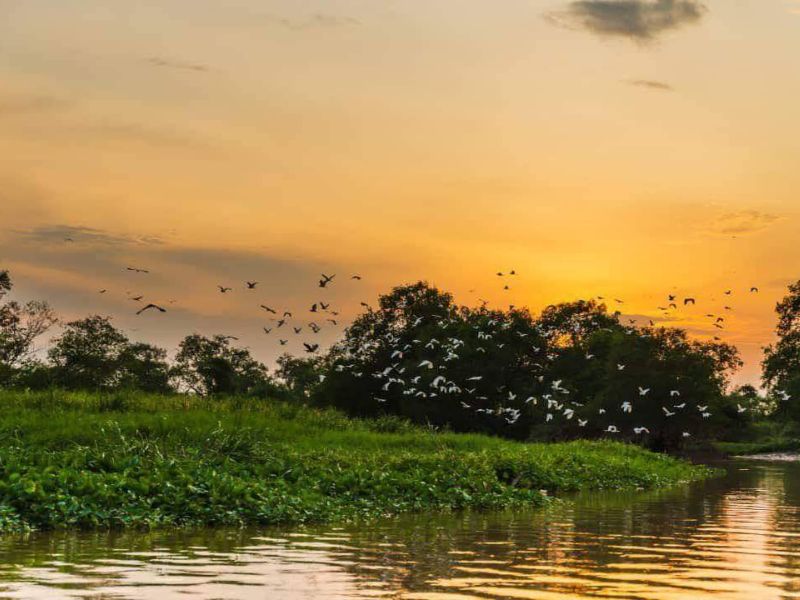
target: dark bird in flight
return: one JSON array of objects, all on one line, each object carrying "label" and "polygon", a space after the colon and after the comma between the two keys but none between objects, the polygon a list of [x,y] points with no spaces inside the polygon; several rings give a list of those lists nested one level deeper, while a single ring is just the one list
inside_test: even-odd
[{"label": "dark bird in flight", "polygon": [[516,272],[513,268],[509,273],[509,275],[513,275],[512,276],[516,275]]},{"label": "dark bird in flight", "polygon": [[683,303],[685,305],[686,305],[690,304],[695,305],[696,303],[695,299],[690,297],[684,298]]},{"label": "dark bird in flight", "polygon": [[263,330],[265,334],[267,334],[271,333],[272,329],[273,328],[262,327]]},{"label": "dark bird in flight", "polygon": [[337,325],[337,321],[333,319],[328,319],[326,320],[334,325],[334,326]]},{"label": "dark bird in flight", "polygon": [[260,307],[266,311],[273,314],[277,314],[275,310],[265,305],[261,304]]},{"label": "dark bird in flight", "polygon": [[497,272],[497,276],[501,277],[505,275],[501,272]]},{"label": "dark bird in flight", "polygon": [[281,346],[283,346],[287,344],[289,340],[279,339],[279,342]]},{"label": "dark bird in flight", "polygon": [[314,322],[312,322],[308,324],[310,328],[316,335],[317,332],[318,334],[321,329],[320,326]]},{"label": "dark bird in flight", "polygon": [[312,353],[316,352],[319,348],[319,344],[315,344],[303,343],[304,349],[305,347],[306,352],[311,353]]},{"label": "dark bird in flight", "polygon": [[507,285],[505,285],[503,289],[506,290],[510,290],[510,287]]},{"label": "dark bird in flight", "polygon": [[369,309],[370,307],[367,303],[363,302],[360,302],[360,305],[365,308]]},{"label": "dark bird in flight", "polygon": [[277,326],[278,328],[282,327],[286,323],[285,319],[282,319],[277,322]]},{"label": "dark bird in flight", "polygon": [[758,287],[753,286],[753,287],[750,288],[750,292],[753,293],[758,293],[759,291]]},{"label": "dark bird in flight", "polygon": [[131,297],[131,300],[136,301],[140,301],[144,298],[142,297],[144,296],[141,295],[137,296]]},{"label": "dark bird in flight", "polygon": [[351,278],[351,279],[356,280],[360,280],[363,278],[359,275],[353,275]]},{"label": "dark bird in flight", "polygon": [[138,273],[142,273],[146,274],[149,273],[149,270],[139,268],[131,267],[127,267],[126,270],[129,271]]},{"label": "dark bird in flight", "polygon": [[289,311],[284,311],[283,316],[285,319],[286,317],[290,318],[292,317],[292,313]]},{"label": "dark bird in flight", "polygon": [[317,312],[317,304],[315,303],[311,306],[310,311],[310,312],[315,313]]},{"label": "dark bird in flight", "polygon": [[326,310],[329,308],[330,304],[326,304],[322,302],[320,302],[320,307],[322,310]]},{"label": "dark bird in flight", "polygon": [[730,310],[728,311],[732,310],[732,307],[728,306],[724,306],[725,311],[726,310]]},{"label": "dark bird in flight", "polygon": [[256,281],[246,281],[247,290],[248,289],[255,289],[258,284],[258,282]]},{"label": "dark bird in flight", "polygon": [[221,294],[222,293],[227,293],[227,292],[232,290],[233,289],[229,287],[225,287],[221,285],[219,285],[217,286]]},{"label": "dark bird in flight", "polygon": [[293,327],[294,332],[297,334],[301,333],[301,332],[303,328],[301,327]]},{"label": "dark bird in flight", "polygon": [[726,295],[731,295],[732,291],[733,290],[727,290],[723,293]]},{"label": "dark bird in flight", "polygon": [[669,307],[673,309],[677,309],[677,304],[676,304],[673,302],[669,304]]},{"label": "dark bird in flight", "polygon": [[325,273],[321,274],[322,279],[319,280],[319,286],[320,288],[324,288],[334,279],[335,275],[335,274],[330,276],[326,275]]},{"label": "dark bird in flight", "polygon": [[102,289],[97,292],[100,294],[104,294],[108,291],[106,289]]},{"label": "dark bird in flight", "polygon": [[676,298],[676,296],[671,294],[668,295],[668,300],[670,301],[674,301]]},{"label": "dark bird in flight", "polygon": [[615,297],[614,301],[620,304],[624,303],[624,301],[620,299],[616,299]]},{"label": "dark bird in flight", "polygon": [[716,322],[719,323],[724,322],[725,319],[722,317],[717,317]]},{"label": "dark bird in flight", "polygon": [[168,312],[164,308],[152,303],[149,303],[138,311],[137,310],[136,315],[140,315],[141,314],[149,309],[155,309],[162,313]]},{"label": "dark bird in flight", "polygon": [[722,325],[718,323],[714,323],[714,326],[719,329],[723,329],[723,327]]}]

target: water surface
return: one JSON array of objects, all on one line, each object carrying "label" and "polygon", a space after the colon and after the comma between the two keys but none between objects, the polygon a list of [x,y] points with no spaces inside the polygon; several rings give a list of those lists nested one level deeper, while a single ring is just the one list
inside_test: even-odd
[{"label": "water surface", "polygon": [[727,477],[668,491],[585,495],[574,502],[543,511],[405,517],[361,526],[140,533],[90,534],[41,534],[0,538],[0,598],[207,599],[311,600],[372,598],[454,600],[498,598],[552,600],[587,598],[690,600],[709,598],[747,600],[800,598],[800,464],[739,462],[729,465]]}]

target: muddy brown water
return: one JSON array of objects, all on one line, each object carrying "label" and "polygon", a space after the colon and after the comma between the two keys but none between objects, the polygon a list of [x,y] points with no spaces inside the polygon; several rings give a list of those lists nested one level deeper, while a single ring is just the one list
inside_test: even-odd
[{"label": "muddy brown water", "polygon": [[359,525],[276,529],[211,530],[185,532],[74,534],[36,534],[0,538],[0,598],[192,599],[299,600],[386,598],[429,600],[502,599],[553,600],[591,598],[682,600],[725,599],[748,600],[800,598],[800,463],[783,462],[737,461],[726,464],[727,475],[707,482],[658,492],[588,494],[546,510],[482,514],[418,515]]}]

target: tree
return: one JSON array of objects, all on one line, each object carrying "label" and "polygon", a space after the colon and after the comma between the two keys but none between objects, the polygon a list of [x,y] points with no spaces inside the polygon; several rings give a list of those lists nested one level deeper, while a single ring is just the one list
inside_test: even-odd
[{"label": "tree", "polygon": [[289,390],[294,393],[306,397],[310,395],[312,391],[321,381],[321,376],[323,373],[323,357],[310,357],[306,358],[293,356],[288,354],[284,354],[277,359],[278,370],[275,373],[278,378],[283,381]]},{"label": "tree", "polygon": [[160,393],[165,394],[174,391],[170,384],[171,376],[171,369],[166,359],[166,350],[146,343],[130,343],[124,349],[119,358],[118,388],[135,389],[151,393]]},{"label": "tree", "polygon": [[778,318],[776,329],[777,341],[766,348],[762,365],[762,377],[765,385],[777,402],[777,414],[800,422],[800,281],[789,286],[788,293],[775,308]]},{"label": "tree", "polygon": [[[35,348],[34,344],[36,340],[47,332],[57,321],[55,313],[46,302],[32,301],[25,303],[12,301],[0,305],[0,382],[12,380],[21,368],[34,361]],[[0,271],[0,300],[13,288],[11,279],[7,271]]]},{"label": "tree", "polygon": [[740,364],[736,349],[725,344],[691,341],[682,329],[622,326],[618,314],[608,314],[604,305],[588,300],[547,307],[537,319],[524,309],[490,310],[486,305],[474,308],[455,305],[451,296],[423,282],[396,288],[380,299],[378,310],[369,309],[355,320],[341,343],[334,346],[325,359],[326,379],[314,388],[314,399],[363,417],[391,413],[417,422],[449,427],[458,431],[482,431],[514,438],[547,439],[608,436],[670,450],[681,445],[687,432],[692,438],[709,436],[713,430],[728,426],[730,407],[724,394],[730,372]]},{"label": "tree", "polygon": [[56,339],[48,354],[53,367],[53,378],[56,384],[68,389],[103,390],[133,389],[163,393],[170,391],[169,380],[170,373],[165,350],[143,343],[131,343],[125,334],[113,326],[109,317],[95,315],[68,323],[60,337]]},{"label": "tree", "polygon": [[253,358],[247,349],[232,347],[228,336],[216,335],[210,338],[195,334],[187,337],[181,342],[175,361],[174,375],[182,388],[197,394],[207,396],[242,394],[253,394],[266,387],[273,387],[265,366]]}]

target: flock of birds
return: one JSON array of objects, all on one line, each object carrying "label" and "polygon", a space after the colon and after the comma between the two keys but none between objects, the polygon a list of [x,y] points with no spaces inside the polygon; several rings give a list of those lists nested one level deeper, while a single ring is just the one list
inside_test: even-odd
[{"label": "flock of birds", "polygon": [[[587,413],[584,403],[578,401],[579,391],[564,384],[563,380],[545,381],[546,374],[536,375],[538,389],[547,391],[537,394],[527,394],[523,401],[519,393],[505,385],[486,390],[483,386],[484,377],[478,372],[460,381],[448,377],[448,368],[461,358],[459,352],[468,344],[465,338],[454,335],[452,331],[460,322],[454,318],[443,318],[435,322],[440,334],[425,341],[415,339],[405,342],[402,335],[390,332],[370,345],[348,349],[351,360],[337,363],[334,370],[358,378],[371,377],[379,382],[380,393],[372,397],[376,403],[387,403],[390,397],[412,397],[422,399],[456,396],[463,410],[501,419],[512,426],[519,420],[526,405],[541,407],[546,424],[561,418],[585,428],[593,417]],[[506,344],[501,341],[507,335],[527,336],[521,331],[513,331],[512,321],[495,316],[474,327],[470,347],[476,347],[478,353],[487,353],[493,343],[499,350]],[[258,305],[269,317],[271,324],[262,328],[265,335],[284,329],[300,336],[305,330],[317,335],[323,328],[316,320],[295,325],[293,310],[278,310],[264,303]],[[678,382],[661,400],[661,409],[666,420],[693,411],[704,420],[712,416],[709,407],[684,399]],[[331,308],[331,302],[319,300],[308,306],[308,315],[319,315],[319,320],[337,327],[339,312]],[[388,367],[374,374],[359,371],[360,359],[376,352],[388,352]],[[665,303],[656,308],[668,318],[680,307],[696,306],[697,298],[690,296],[680,298],[675,294],[667,294]],[[637,401],[651,395],[652,386],[643,384],[631,392],[633,399],[622,401],[618,409],[622,415],[633,415],[637,409]],[[602,431],[608,434],[620,434],[624,431],[604,409],[600,408],[594,418],[603,418]],[[532,345],[530,351],[540,359],[536,364],[541,373],[546,373],[545,364],[557,358],[554,353]],[[705,313],[716,329],[723,329],[732,306],[724,304],[722,313]],[[147,303],[135,312],[137,316],[152,310],[165,314],[169,309],[156,303]],[[322,273],[317,288],[326,289],[336,281],[336,275]],[[302,341],[303,347],[308,354],[318,354],[321,345],[313,341]],[[644,424],[636,424],[631,431],[637,436],[650,434],[651,430]],[[243,287],[246,292],[257,291],[259,282],[255,280],[246,280]],[[637,328],[635,319],[630,319],[626,332],[648,335]],[[229,285],[217,285],[218,294],[227,294],[235,291]],[[127,266],[127,271],[146,276],[150,270]],[[517,273],[513,269],[495,274],[501,278],[515,277]],[[574,322],[576,332],[595,323]],[[425,324],[421,318],[411,324],[411,332]],[[129,294],[131,301],[142,302],[145,296]],[[778,390],[779,400],[789,400],[789,394]],[[620,308],[624,301],[618,297],[610,299]],[[289,338],[279,337],[280,347],[288,344]],[[743,414],[750,408],[739,404],[738,411]],[[624,363],[616,363],[617,370],[622,371],[627,367]],[[361,275],[351,275],[350,280],[361,281]],[[587,352],[585,359],[590,362],[595,357]],[[606,302],[605,296],[596,296],[597,301]],[[748,290],[754,294],[760,291],[754,286]],[[727,298],[733,294],[733,290],[724,290]],[[691,437],[690,431],[682,431],[683,437]],[[412,364],[407,361],[408,357],[417,357]],[[510,290],[510,284],[503,284],[503,290]],[[622,313],[617,309],[614,314],[619,317]]]},{"label": "flock of birds", "polygon": [[[264,334],[269,335],[278,330],[293,331],[296,336],[308,331],[315,335],[320,333],[324,327],[319,323],[325,323],[335,327],[339,325],[339,311],[331,309],[331,302],[319,301],[312,303],[308,310],[310,314],[320,315],[319,322],[312,321],[298,325],[291,322],[294,317],[293,310],[278,310],[264,303],[259,304],[259,308],[268,314],[271,326],[262,326]],[[148,311],[156,311],[160,313],[167,313],[169,309],[160,304],[149,302],[143,305],[134,313],[138,316]],[[318,288],[325,289],[335,281],[336,274],[329,275],[322,273],[318,282]],[[314,354],[320,350],[320,344],[313,341],[303,341],[302,346],[307,353]],[[127,266],[126,271],[134,274],[149,275],[151,270],[138,267]],[[260,281],[250,280],[245,280],[243,289],[247,291],[256,291]],[[226,285],[217,285],[218,294],[227,294],[234,291],[233,287]],[[129,291],[128,296],[131,301],[142,303],[145,298],[143,294],[132,295]],[[280,346],[286,346],[289,342],[289,338],[279,337],[278,342]],[[362,275],[355,274],[350,276],[351,281],[362,281]],[[102,289],[97,292],[103,294],[107,293],[108,289]],[[230,339],[239,339],[234,336],[224,336]],[[176,300],[170,300],[168,304],[174,304]],[[363,301],[362,306],[368,306]]]}]

